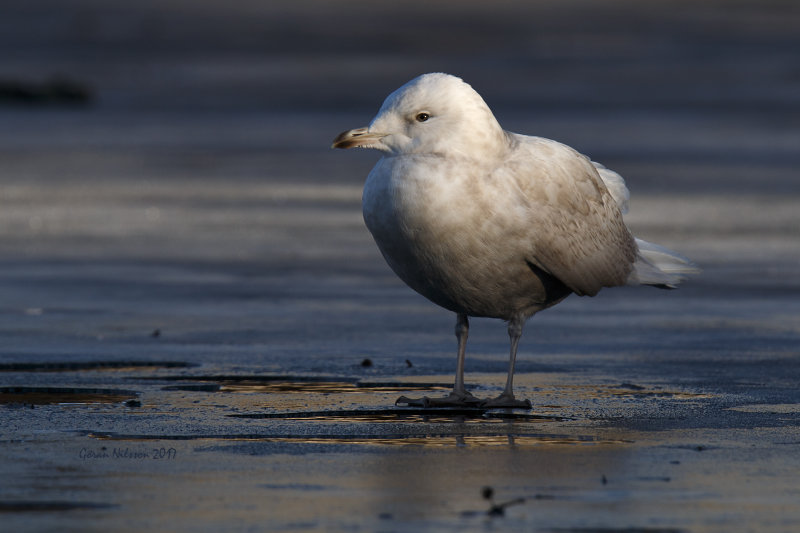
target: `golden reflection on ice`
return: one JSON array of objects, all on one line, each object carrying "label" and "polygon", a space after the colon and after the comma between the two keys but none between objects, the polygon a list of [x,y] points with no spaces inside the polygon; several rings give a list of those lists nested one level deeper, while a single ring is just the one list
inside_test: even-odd
[{"label": "golden reflection on ice", "polygon": [[304,393],[359,394],[379,392],[400,392],[412,390],[448,390],[452,385],[438,382],[414,382],[392,381],[370,382],[354,380],[328,380],[316,378],[295,378],[277,379],[270,376],[232,377],[199,376],[195,378],[185,379],[190,384],[165,386],[163,390],[174,390],[212,392],[223,392],[245,394]]},{"label": "golden reflection on ice", "polygon": [[363,394],[375,392],[400,392],[410,390],[446,390],[447,387],[437,384],[423,384],[383,383],[367,384],[339,381],[286,381],[252,382],[245,381],[235,382],[221,381],[220,392],[242,393],[246,394],[261,393],[328,393]]},{"label": "golden reflection on ice", "polygon": [[258,439],[269,442],[286,442],[310,444],[341,444],[402,447],[419,446],[428,448],[481,447],[526,447],[548,445],[613,445],[630,444],[630,441],[599,440],[591,437],[578,437],[538,435],[522,435],[442,435],[395,437],[371,437],[367,438],[353,437],[308,437],[274,438]]},{"label": "golden reflection on ice", "polygon": [[245,394],[274,393],[306,393],[310,392],[321,393],[351,393],[358,392],[357,388],[351,383],[343,382],[303,382],[281,381],[258,383],[260,382],[222,382],[220,388],[220,392],[240,393]]},{"label": "golden reflection on ice", "polygon": [[197,441],[207,440],[221,442],[225,441],[300,444],[385,446],[398,447],[451,448],[462,447],[480,448],[485,447],[579,446],[616,446],[633,444],[633,440],[602,438],[586,435],[571,436],[567,435],[502,433],[492,434],[420,434],[398,435],[394,434],[378,435],[374,434],[312,435],[193,435],[174,436],[166,435],[122,435],[92,432],[86,436],[97,440],[128,441],[188,440]]}]

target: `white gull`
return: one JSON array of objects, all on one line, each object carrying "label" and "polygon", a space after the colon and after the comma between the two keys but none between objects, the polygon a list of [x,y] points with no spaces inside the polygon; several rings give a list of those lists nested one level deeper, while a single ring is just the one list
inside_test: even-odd
[{"label": "white gull", "polygon": [[[530,402],[515,399],[513,392],[514,364],[523,325],[534,313],[557,304],[569,295],[594,296],[601,288],[633,284],[672,288],[696,268],[686,259],[666,248],[634,238],[623,221],[629,194],[622,177],[565,145],[552,140],[504,131],[480,95],[461,79],[441,72],[419,76],[388,96],[370,126],[342,132],[333,142],[333,148],[370,147],[384,153],[367,177],[363,194],[363,217],[387,263],[406,284],[435,303],[457,314],[458,359],[453,393],[444,398],[398,399],[400,404],[432,406],[530,407]],[[469,316],[506,319],[511,343],[507,381],[502,394],[493,400],[480,401],[464,388],[464,365]]]}]

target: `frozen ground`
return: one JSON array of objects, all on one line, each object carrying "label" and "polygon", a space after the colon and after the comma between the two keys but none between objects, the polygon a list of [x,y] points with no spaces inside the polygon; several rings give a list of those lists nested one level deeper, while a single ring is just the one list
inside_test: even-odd
[{"label": "frozen ground", "polygon": [[[0,106],[0,510],[3,527],[16,531],[345,531],[495,530],[591,532],[797,531],[800,525],[800,181],[797,8],[791,3],[652,3],[542,3],[532,7],[466,5],[454,19],[441,7],[393,13],[359,4],[298,3],[281,10],[242,0],[227,4],[142,2],[126,9],[75,1],[68,13],[46,2],[18,4],[2,20],[2,75],[26,80],[61,72],[90,83],[98,99],[87,108]],[[518,363],[516,390],[534,404],[532,412],[427,412],[393,408],[401,394],[439,394],[451,381],[455,358],[454,317],[408,290],[385,266],[360,219],[360,186],[376,154],[327,150],[337,132],[367,123],[388,91],[420,72],[439,69],[462,75],[483,94],[507,129],[564,140],[624,175],[633,194],[629,224],[637,235],[682,251],[705,269],[677,292],[627,288],[603,291],[596,299],[572,297],[528,322]],[[502,322],[475,320],[468,348],[467,381],[477,396],[496,395],[505,379],[507,340]],[[493,517],[480,489],[493,486],[496,504],[524,498]],[[374,28],[385,17],[393,21],[384,32]]]}]

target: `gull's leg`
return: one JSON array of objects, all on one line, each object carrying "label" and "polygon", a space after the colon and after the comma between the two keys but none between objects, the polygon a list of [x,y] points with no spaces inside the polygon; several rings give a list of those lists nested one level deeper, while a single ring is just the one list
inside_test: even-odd
[{"label": "gull's leg", "polygon": [[425,397],[417,399],[411,399],[403,396],[396,401],[396,404],[405,404],[411,406],[434,407],[438,406],[447,407],[457,407],[478,406],[481,402],[467,391],[464,384],[464,371],[466,344],[468,336],[469,324],[468,318],[466,314],[458,314],[456,323],[455,332],[458,342],[458,353],[457,364],[454,387],[452,392],[448,396],[441,398],[431,398]]},{"label": "gull's leg", "polygon": [[522,316],[516,316],[510,320],[508,327],[508,331],[510,339],[510,356],[507,380],[504,390],[497,398],[485,401],[482,405],[483,407],[500,408],[522,408],[531,409],[531,404],[529,400],[516,400],[513,393],[513,380],[516,355],[525,320]]},{"label": "gull's leg", "polygon": [[465,360],[466,344],[468,336],[469,326],[468,316],[464,314],[458,314],[455,329],[455,333],[458,343],[457,365],[453,393],[454,396],[466,396],[467,394],[464,383],[464,372]]}]

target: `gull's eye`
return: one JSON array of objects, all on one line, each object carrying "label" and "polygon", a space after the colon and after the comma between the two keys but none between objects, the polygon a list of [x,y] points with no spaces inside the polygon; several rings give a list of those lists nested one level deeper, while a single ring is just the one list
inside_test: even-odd
[{"label": "gull's eye", "polygon": [[430,114],[425,112],[421,112],[416,115],[415,119],[419,122],[423,122],[427,121],[430,117]]}]

